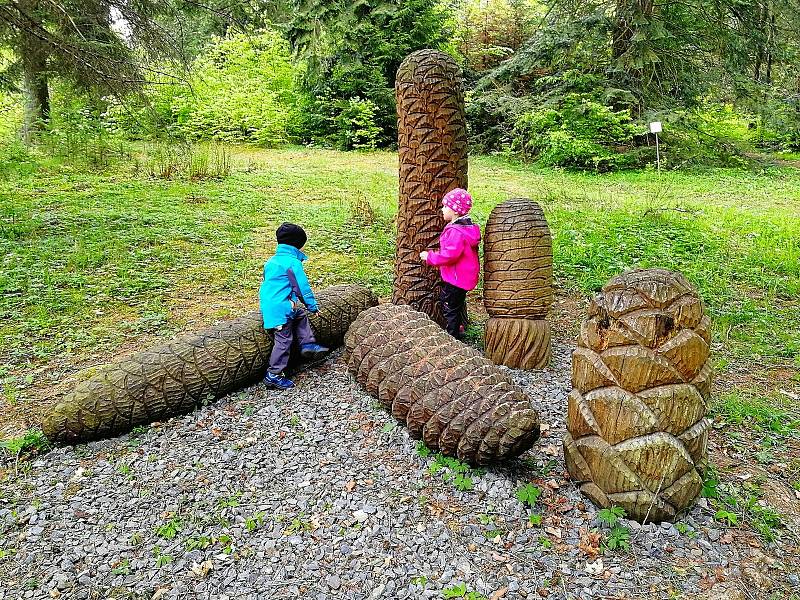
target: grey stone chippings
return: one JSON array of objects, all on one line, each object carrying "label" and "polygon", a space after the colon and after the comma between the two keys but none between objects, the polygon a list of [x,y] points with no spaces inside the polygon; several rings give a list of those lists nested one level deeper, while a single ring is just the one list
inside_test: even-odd
[{"label": "grey stone chippings", "polygon": [[[461,492],[443,474],[429,471],[434,457],[421,457],[404,427],[383,427],[395,422],[350,376],[336,355],[317,369],[296,375],[297,388],[281,394],[257,385],[191,413],[139,433],[80,446],[54,449],[5,483],[0,505],[0,574],[6,598],[102,598],[122,589],[144,599],[163,589],[162,597],[255,598],[440,598],[444,589],[463,584],[487,597],[503,591],[502,598],[572,598],[665,598],[694,593],[709,568],[734,569],[751,555],[749,547],[714,543],[721,537],[705,502],[682,519],[698,533],[705,532],[701,545],[669,524],[644,526],[623,520],[630,529],[632,551],[601,554],[602,573],[586,567],[597,560],[578,548],[593,529],[604,529],[595,509],[566,478],[561,447],[570,374],[570,346],[555,343],[552,367],[538,372],[508,371],[529,393],[544,425],[542,439],[519,460],[472,475],[474,490]],[[517,501],[515,490],[532,480],[543,490],[543,499],[533,511]],[[529,524],[532,511],[544,516],[540,528]],[[796,577],[781,575],[782,584],[796,585]]]}]

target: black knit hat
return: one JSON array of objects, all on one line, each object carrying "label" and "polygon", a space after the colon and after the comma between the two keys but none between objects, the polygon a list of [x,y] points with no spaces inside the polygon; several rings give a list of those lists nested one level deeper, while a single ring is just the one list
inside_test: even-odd
[{"label": "black knit hat", "polygon": [[300,250],[305,244],[307,240],[307,236],[303,228],[298,225],[291,223],[285,222],[280,225],[276,231],[276,236],[278,244],[285,244],[290,245]]}]

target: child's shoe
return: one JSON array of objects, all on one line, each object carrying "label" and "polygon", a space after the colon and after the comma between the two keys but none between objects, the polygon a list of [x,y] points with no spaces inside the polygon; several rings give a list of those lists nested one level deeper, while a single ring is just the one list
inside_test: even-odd
[{"label": "child's shoe", "polygon": [[264,379],[265,386],[275,389],[284,390],[289,389],[294,387],[294,383],[281,374],[276,374],[268,372]]},{"label": "child's shoe", "polygon": [[301,346],[301,355],[305,358],[315,359],[319,358],[330,351],[330,349],[315,343],[313,344],[305,344]]}]

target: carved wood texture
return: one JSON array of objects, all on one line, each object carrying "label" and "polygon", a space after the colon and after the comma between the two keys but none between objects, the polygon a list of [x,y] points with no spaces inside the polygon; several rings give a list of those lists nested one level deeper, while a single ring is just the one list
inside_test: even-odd
[{"label": "carved wood texture", "polygon": [[539,418],[528,397],[510,378],[474,349],[452,338],[426,315],[407,306],[382,305],[365,311],[357,318],[345,337],[345,360],[357,380],[390,411],[396,419],[406,424],[412,437],[423,439],[427,446],[474,465],[486,465],[518,456],[531,447],[539,436]]},{"label": "carved wood texture", "polygon": [[397,222],[397,248],[392,302],[396,304],[407,304],[443,323],[439,298],[440,279],[437,270],[420,262],[419,253],[434,246],[445,224],[440,212],[442,198],[450,189],[467,187],[467,139],[462,76],[459,67],[449,55],[433,50],[420,50],[409,55],[398,69],[396,81],[399,163],[399,200]]},{"label": "carved wood texture", "polygon": [[486,226],[484,248],[484,304],[490,316],[485,332],[485,353],[493,362],[514,368],[537,369],[547,365],[551,357],[550,327],[545,318],[553,302],[552,237],[541,207],[531,200],[519,198],[509,200],[493,208]]},{"label": "carved wood texture", "polygon": [[[78,385],[57,404],[43,422],[43,431],[52,442],[73,443],[109,437],[129,431],[137,425],[144,425],[190,411],[206,400],[216,399],[256,381],[265,374],[272,347],[271,335],[264,330],[261,312],[253,311],[237,319],[221,323],[199,333],[183,335],[168,343],[132,355],[101,368],[97,374]],[[346,331],[361,311],[377,304],[377,299],[368,289],[355,285],[329,287],[318,294],[320,313],[309,318],[319,343],[331,347],[341,346]]]},{"label": "carved wood texture", "polygon": [[696,290],[682,275],[664,270],[635,270],[612,279],[590,305],[572,360],[573,389],[569,397],[567,428],[563,446],[568,470],[584,494],[601,507],[620,505],[630,517],[642,522],[670,520],[694,502],[702,488],[702,475],[707,461],[708,411],[712,374],[709,358],[711,324]]}]

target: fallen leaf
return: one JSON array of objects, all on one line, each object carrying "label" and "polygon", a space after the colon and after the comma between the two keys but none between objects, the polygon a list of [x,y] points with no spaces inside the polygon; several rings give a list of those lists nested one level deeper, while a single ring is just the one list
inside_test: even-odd
[{"label": "fallen leaf", "polygon": [[505,597],[506,593],[507,593],[508,589],[507,587],[502,587],[494,592],[490,595],[489,600],[498,600],[501,598]]},{"label": "fallen leaf", "polygon": [[579,544],[579,548],[583,553],[592,558],[599,556],[600,550],[601,534],[596,532],[587,532],[583,530]]},{"label": "fallen leaf", "polygon": [[286,432],[284,431],[280,431],[279,434],[279,439],[284,439],[286,436]]},{"label": "fallen leaf", "polygon": [[151,600],[159,600],[165,595],[168,590],[168,588],[158,588],[155,592],[151,598]]},{"label": "fallen leaf", "polygon": [[547,534],[555,537],[559,539],[559,541],[562,537],[562,533],[561,529],[553,527],[545,527],[544,529]]},{"label": "fallen leaf", "polygon": [[550,592],[550,591],[545,588],[540,588],[536,590],[540,597],[545,597],[549,596]]},{"label": "fallen leaf", "polygon": [[587,562],[585,568],[586,573],[593,575],[599,575],[604,571],[604,567],[602,558],[598,558],[595,562]]},{"label": "fallen leaf", "polygon": [[733,537],[732,533],[728,532],[723,535],[720,539],[722,543],[729,544],[733,542]]},{"label": "fallen leaf", "polygon": [[345,486],[345,488],[348,492],[352,492],[356,485],[356,483],[354,480],[350,480]]},{"label": "fallen leaf", "polygon": [[509,557],[501,555],[496,552],[492,552],[492,559],[499,562],[507,562],[511,559]]},{"label": "fallen leaf", "polygon": [[198,564],[195,561],[192,565],[191,569],[193,573],[197,576],[201,578],[205,578],[213,569],[213,563],[210,559]]},{"label": "fallen leaf", "polygon": [[545,446],[542,450],[543,453],[550,456],[558,456],[558,449],[556,445],[552,444]]},{"label": "fallen leaf", "polygon": [[223,433],[221,429],[217,427],[212,427],[211,431],[214,436],[217,437],[221,437],[222,433]]}]

